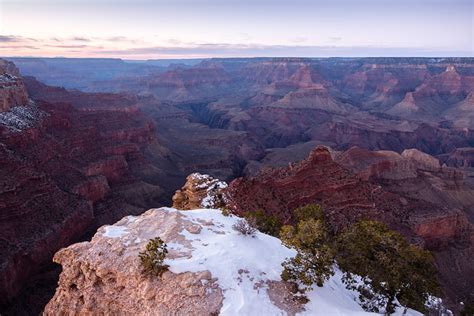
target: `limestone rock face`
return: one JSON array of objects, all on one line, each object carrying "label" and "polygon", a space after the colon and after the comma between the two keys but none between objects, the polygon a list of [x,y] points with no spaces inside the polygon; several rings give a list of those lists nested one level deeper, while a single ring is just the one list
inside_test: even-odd
[{"label": "limestone rock face", "polygon": [[197,173],[193,173],[187,177],[187,180],[184,186],[179,191],[178,189],[173,197],[173,207],[178,209],[185,210],[200,208],[217,208],[225,205],[223,194],[223,189],[227,188],[227,184],[224,182],[207,175]]},{"label": "limestone rock face", "polygon": [[142,274],[138,253],[144,249],[149,239],[159,236],[168,243],[181,244],[180,249],[170,249],[168,257],[173,259],[191,256],[190,242],[180,233],[184,230],[192,234],[199,233],[201,227],[184,218],[180,213],[155,210],[151,210],[139,217],[127,216],[112,226],[101,227],[91,241],[75,244],[58,252],[54,257],[54,261],[61,264],[63,268],[56,294],[45,308],[44,315],[75,314],[85,315],[100,314],[160,315],[209,315],[220,310],[223,298],[222,291],[209,271],[174,273],[168,271],[160,278]]},{"label": "limestone rock face", "polygon": [[12,107],[25,105],[28,104],[28,95],[24,84],[21,78],[18,70],[13,63],[0,59],[0,112],[4,112],[9,111]]},{"label": "limestone rock face", "polygon": [[440,168],[440,164],[438,159],[437,159],[432,156],[422,152],[416,149],[407,149],[402,152],[402,156],[406,158],[410,158],[416,162],[418,166],[423,167],[427,170],[437,170]]}]

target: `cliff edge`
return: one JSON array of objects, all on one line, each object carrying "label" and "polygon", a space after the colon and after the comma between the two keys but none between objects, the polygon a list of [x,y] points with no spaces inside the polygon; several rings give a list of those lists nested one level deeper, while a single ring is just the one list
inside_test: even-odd
[{"label": "cliff edge", "polygon": [[[54,261],[62,265],[63,269],[55,295],[45,308],[44,315],[72,314],[187,315],[293,315],[298,313],[312,315],[357,315],[365,313],[357,302],[357,293],[347,290],[341,280],[341,274],[336,268],[336,273],[322,288],[318,287],[307,293],[309,302],[304,305],[292,296],[288,287],[280,278],[284,259],[296,253],[282,245],[279,239],[256,231],[254,236],[242,235],[232,227],[240,219],[235,216],[224,216],[219,209],[201,209],[182,211],[170,208],[150,209],[140,216],[128,216],[113,225],[101,227],[90,242],[78,243],[61,250],[54,256]],[[169,252],[165,261],[170,269],[160,277],[142,275],[138,254],[145,248],[149,239],[160,236],[167,244]],[[422,315],[409,309],[408,315]]]}]

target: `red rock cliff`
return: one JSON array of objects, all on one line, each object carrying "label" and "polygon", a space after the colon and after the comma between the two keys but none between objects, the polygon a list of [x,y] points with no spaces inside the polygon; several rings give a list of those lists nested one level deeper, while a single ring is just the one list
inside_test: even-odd
[{"label": "red rock cliff", "polygon": [[[156,143],[154,125],[138,112],[114,111],[85,111],[76,109],[69,104],[36,101],[36,105],[27,105],[29,124],[14,128],[7,123],[0,122],[0,225],[0,306],[6,304],[15,296],[26,281],[43,267],[50,264],[52,255],[60,248],[68,245],[104,223],[111,223],[127,214],[138,214],[152,205],[160,205],[162,188],[143,180],[146,176],[153,177],[155,171],[143,156],[148,147]],[[21,121],[23,117],[15,117]]]},{"label": "red rock cliff", "polygon": [[0,112],[8,111],[13,107],[21,105],[26,105],[28,102],[28,95],[25,88],[22,78],[21,78],[18,70],[13,63],[0,59]]}]

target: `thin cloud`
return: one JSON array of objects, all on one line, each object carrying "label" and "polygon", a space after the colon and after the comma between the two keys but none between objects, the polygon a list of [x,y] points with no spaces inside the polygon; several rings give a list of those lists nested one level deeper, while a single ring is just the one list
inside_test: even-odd
[{"label": "thin cloud", "polygon": [[353,57],[366,56],[434,56],[438,55],[467,56],[465,52],[459,52],[428,50],[423,48],[403,47],[386,47],[364,46],[346,46],[328,45],[324,46],[300,45],[279,45],[245,44],[209,43],[203,43],[197,44],[193,43],[192,45],[180,46],[153,46],[135,47],[123,49],[106,49],[89,51],[94,55],[130,57],[151,56],[158,58],[161,56],[189,56],[212,57],[253,57],[257,56],[268,57],[285,57],[289,56],[300,57],[318,57],[349,56]]},{"label": "thin cloud", "polygon": [[338,42],[342,41],[342,37],[336,36],[332,37],[329,37],[329,40],[332,42]]},{"label": "thin cloud", "polygon": [[306,37],[298,36],[296,37],[294,37],[289,40],[293,43],[302,43],[307,41],[308,39]]},{"label": "thin cloud", "polygon": [[39,48],[34,46],[28,45],[2,45],[1,47],[0,45],[0,49],[6,49],[4,50],[11,49],[23,49],[34,50],[38,50]]},{"label": "thin cloud", "polygon": [[87,48],[91,46],[85,45],[64,45],[60,44],[58,45],[45,45],[46,47],[59,48],[72,49],[83,48]]},{"label": "thin cloud", "polygon": [[123,41],[127,41],[128,40],[127,37],[123,36],[111,36],[113,37],[108,37],[104,38],[105,40],[113,42]]},{"label": "thin cloud", "polygon": [[92,40],[84,37],[74,37],[70,39],[73,41],[85,42],[89,42]]},{"label": "thin cloud", "polygon": [[19,41],[19,38],[15,36],[10,36],[0,35],[0,42],[15,42]]}]

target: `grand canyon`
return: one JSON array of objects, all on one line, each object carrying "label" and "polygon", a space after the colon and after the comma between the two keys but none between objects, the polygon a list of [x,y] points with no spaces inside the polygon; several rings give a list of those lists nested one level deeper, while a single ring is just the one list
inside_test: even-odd
[{"label": "grand canyon", "polygon": [[[72,243],[89,239],[101,225],[112,224],[127,215],[138,215],[151,208],[172,205],[171,196],[184,185],[189,174],[199,172],[230,183],[223,191],[229,207],[237,213],[259,209],[288,223],[292,221],[291,210],[309,203],[319,203],[336,227],[342,228],[364,216],[382,221],[414,243],[433,252],[445,298],[453,305],[472,300],[474,279],[474,149],[474,118],[471,114],[474,103],[474,58],[342,58],[317,59],[291,58],[215,59],[156,66],[153,62],[131,64],[121,60],[13,58],[1,62],[1,193],[1,245],[0,296],[6,313],[38,313],[53,296],[60,269],[51,261],[55,252]],[[203,197],[190,197],[197,192],[188,186],[180,199],[195,198],[198,208]],[[93,73],[97,62],[104,66],[98,79]]]},{"label": "grand canyon", "polygon": [[2,0],[0,4],[0,316],[114,315],[203,316],[348,316],[377,315],[410,316],[474,316],[474,2],[470,0],[308,0],[95,0]]}]

